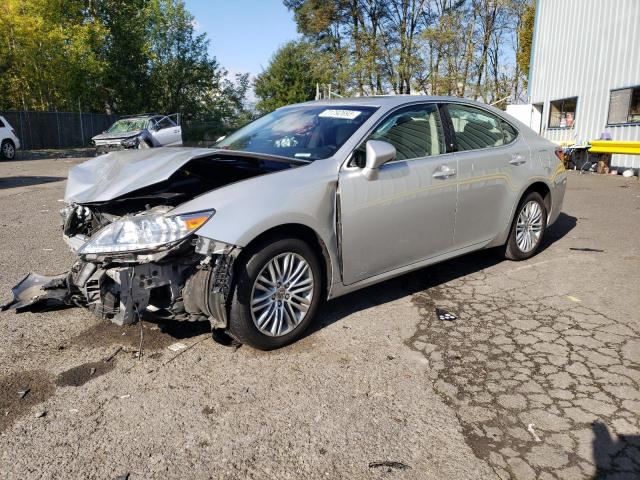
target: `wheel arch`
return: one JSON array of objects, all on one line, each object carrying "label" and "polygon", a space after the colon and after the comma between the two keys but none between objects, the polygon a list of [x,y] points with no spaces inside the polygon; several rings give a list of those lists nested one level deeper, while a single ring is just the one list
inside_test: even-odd
[{"label": "wheel arch", "polygon": [[537,192],[542,196],[547,210],[547,220],[551,212],[552,203],[551,194],[551,187],[545,182],[540,179],[536,179],[527,185],[520,193],[517,197],[517,201],[513,205],[507,222],[503,231],[492,241],[485,247],[488,248],[503,245],[507,242],[509,234],[516,219],[516,215],[518,211],[518,207],[524,198],[531,192]]},{"label": "wheel arch", "polygon": [[551,211],[552,204],[551,199],[551,188],[544,181],[537,180],[529,185],[522,193],[519,197],[518,201],[515,207],[512,217],[514,216],[517,211],[517,206],[521,203],[523,198],[527,195],[532,192],[536,192],[540,194],[544,200],[545,206],[547,210],[547,215],[550,215]]},{"label": "wheel arch", "polygon": [[322,286],[325,297],[327,297],[332,284],[333,272],[331,257],[328,248],[320,235],[312,228],[306,225],[299,223],[287,223],[271,227],[254,237],[243,249],[238,258],[239,259],[255,251],[261,245],[277,238],[296,238],[303,241],[309,245],[317,256],[322,269]]}]

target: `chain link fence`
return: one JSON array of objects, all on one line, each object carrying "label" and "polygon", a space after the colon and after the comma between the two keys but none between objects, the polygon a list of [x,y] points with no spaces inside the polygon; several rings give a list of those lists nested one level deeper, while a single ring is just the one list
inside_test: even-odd
[{"label": "chain link fence", "polygon": [[0,111],[1,115],[11,124],[21,142],[21,148],[26,150],[41,149],[53,149],[89,146],[92,137],[108,129],[116,120],[119,116],[102,114],[73,112],[12,111]]}]

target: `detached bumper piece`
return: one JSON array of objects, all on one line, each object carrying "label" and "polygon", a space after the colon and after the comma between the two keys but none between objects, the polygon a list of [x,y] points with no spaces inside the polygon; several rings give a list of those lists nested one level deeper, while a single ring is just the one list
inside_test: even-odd
[{"label": "detached bumper piece", "polygon": [[30,273],[12,289],[13,299],[9,302],[0,306],[0,310],[15,309],[17,313],[28,311],[36,311],[62,307],[69,305],[70,296],[67,284],[68,273],[56,276],[46,276]]}]

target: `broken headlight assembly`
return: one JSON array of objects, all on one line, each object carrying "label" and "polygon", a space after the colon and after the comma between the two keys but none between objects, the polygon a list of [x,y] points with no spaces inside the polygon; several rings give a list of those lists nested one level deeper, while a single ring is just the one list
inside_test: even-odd
[{"label": "broken headlight assembly", "polygon": [[131,138],[125,139],[120,142],[122,147],[129,149],[138,148],[140,141],[139,137],[135,137]]},{"label": "broken headlight assembly", "polygon": [[153,215],[142,215],[114,222],[101,229],[93,235],[91,239],[80,248],[77,253],[81,255],[88,254],[102,254],[150,250],[178,242],[192,234],[211,218],[216,211],[210,210],[188,214],[168,216],[163,214]]}]

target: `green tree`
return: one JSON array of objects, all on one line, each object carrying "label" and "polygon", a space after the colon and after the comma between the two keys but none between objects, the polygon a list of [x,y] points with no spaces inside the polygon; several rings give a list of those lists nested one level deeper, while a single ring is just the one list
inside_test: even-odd
[{"label": "green tree", "polygon": [[534,28],[535,18],[535,2],[532,1],[531,3],[525,6],[518,29],[518,48],[516,56],[517,66],[527,80],[528,79]]},{"label": "green tree", "polygon": [[326,68],[327,63],[321,52],[317,52],[306,42],[292,42],[285,43],[273,56],[267,68],[257,76],[254,82],[254,91],[259,100],[256,106],[260,112],[266,113],[288,104],[306,101],[314,99],[317,83],[324,83],[329,81],[330,77]]},{"label": "green tree", "polygon": [[0,6],[0,108],[63,109],[73,108],[79,102],[96,107],[95,91],[105,66],[94,48],[103,40],[105,33],[101,25],[87,13],[82,0],[4,0]]},{"label": "green tree", "polygon": [[96,3],[92,13],[101,24],[106,32],[105,40],[97,49],[106,66],[99,91],[95,92],[103,102],[102,109],[110,113],[136,113],[147,109],[147,100],[149,96],[149,76],[148,67],[150,59],[149,46],[149,20],[146,8],[147,0],[103,0]]},{"label": "green tree", "polygon": [[155,110],[163,112],[181,112],[187,119],[200,116],[208,111],[217,95],[223,95],[224,88],[228,86],[223,82],[226,72],[219,64],[216,59],[208,54],[209,42],[205,34],[196,34],[193,27],[194,17],[186,10],[183,0],[149,0],[148,11],[150,26],[149,32],[150,74],[150,82],[149,103]]}]

